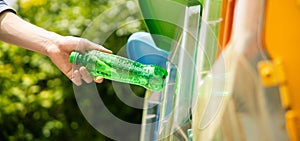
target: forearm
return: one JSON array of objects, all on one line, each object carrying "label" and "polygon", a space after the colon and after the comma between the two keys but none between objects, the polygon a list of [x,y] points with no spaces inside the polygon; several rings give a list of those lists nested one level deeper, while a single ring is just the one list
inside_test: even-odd
[{"label": "forearm", "polygon": [[5,12],[1,14],[0,19],[0,40],[28,49],[34,51],[47,55],[47,51],[49,47],[54,46],[59,44],[59,40],[63,37],[55,33],[47,31],[46,30],[29,23],[19,17],[13,13],[9,12]]}]

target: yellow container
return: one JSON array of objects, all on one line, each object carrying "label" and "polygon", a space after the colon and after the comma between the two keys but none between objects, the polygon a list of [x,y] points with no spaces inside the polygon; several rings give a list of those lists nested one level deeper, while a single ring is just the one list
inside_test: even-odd
[{"label": "yellow container", "polygon": [[286,114],[286,125],[289,135],[290,139],[293,141],[300,140],[300,94],[299,96],[300,88],[300,79],[299,75],[300,69],[300,56],[299,58],[300,48],[300,4],[299,0],[283,1],[277,0],[267,1],[266,7],[264,45],[273,60],[281,60],[284,72],[283,76],[275,76],[278,77],[285,78],[285,80],[279,82],[280,87],[281,91],[281,97],[283,105],[288,111]]}]

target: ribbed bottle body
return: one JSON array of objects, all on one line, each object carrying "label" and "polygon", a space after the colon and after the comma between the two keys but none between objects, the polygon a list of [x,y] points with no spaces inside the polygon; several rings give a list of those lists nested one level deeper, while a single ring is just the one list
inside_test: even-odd
[{"label": "ribbed bottle body", "polygon": [[73,62],[82,66],[86,67],[87,71],[93,76],[100,76],[106,79],[121,82],[138,85],[142,86],[150,90],[154,91],[158,91],[162,90],[165,84],[165,79],[167,75],[167,71],[163,68],[159,66],[151,65],[145,65],[120,56],[115,55],[102,52],[93,50],[81,55],[80,53],[76,54]]}]

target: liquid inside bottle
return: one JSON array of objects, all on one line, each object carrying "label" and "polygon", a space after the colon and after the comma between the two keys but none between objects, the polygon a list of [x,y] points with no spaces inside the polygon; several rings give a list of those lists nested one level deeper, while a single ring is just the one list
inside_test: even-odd
[{"label": "liquid inside bottle", "polygon": [[163,68],[159,66],[153,65],[145,65],[120,56],[115,55],[102,52],[94,50],[88,52],[83,54],[75,51],[71,53],[70,58],[70,62],[78,65],[85,66],[90,75],[95,76],[100,76],[106,79],[142,86],[152,91],[161,91],[165,84],[165,79],[168,75],[167,71]]}]

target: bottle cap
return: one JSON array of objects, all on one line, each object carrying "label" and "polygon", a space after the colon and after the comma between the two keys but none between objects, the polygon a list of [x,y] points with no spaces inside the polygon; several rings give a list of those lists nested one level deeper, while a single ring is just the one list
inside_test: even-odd
[{"label": "bottle cap", "polygon": [[70,54],[69,61],[73,64],[77,64],[77,58],[79,54],[80,56],[80,53],[75,51],[74,51]]}]

